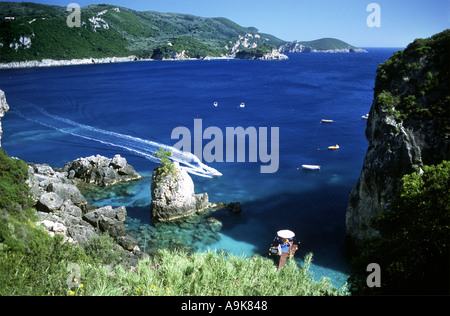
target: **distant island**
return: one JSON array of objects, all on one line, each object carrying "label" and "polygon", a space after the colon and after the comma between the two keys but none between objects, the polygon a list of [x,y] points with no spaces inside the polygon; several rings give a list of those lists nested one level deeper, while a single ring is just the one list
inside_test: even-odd
[{"label": "distant island", "polygon": [[269,34],[261,33],[254,27],[243,27],[228,19],[222,17],[214,18],[207,18],[184,14],[148,11],[142,12],[111,5],[91,5],[81,8],[80,27],[68,27],[67,22],[70,13],[66,7],[23,2],[19,3],[0,2],[0,68],[28,67],[128,61],[147,59],[162,60],[229,58],[275,60],[288,59],[284,53],[326,52],[362,52],[365,51],[339,40],[327,38],[309,42],[288,42]]},{"label": "distant island", "polygon": [[332,38],[325,38],[316,40],[300,42],[296,41],[284,43],[279,48],[280,53],[298,53],[331,52],[340,52],[355,53],[353,52],[362,53],[367,52],[365,49],[358,48],[340,40]]}]

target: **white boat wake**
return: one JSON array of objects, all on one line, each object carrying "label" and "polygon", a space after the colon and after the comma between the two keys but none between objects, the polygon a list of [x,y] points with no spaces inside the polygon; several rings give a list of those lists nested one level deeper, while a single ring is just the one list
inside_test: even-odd
[{"label": "white boat wake", "polygon": [[180,167],[189,173],[199,176],[209,178],[222,175],[219,171],[204,164],[194,154],[182,151],[170,146],[152,141],[109,131],[82,124],[65,118],[48,113],[45,109],[37,106],[28,106],[26,110],[26,114],[16,108],[14,110],[17,114],[25,119],[32,121],[44,126],[78,137],[127,150],[145,158],[153,162],[159,163],[161,160],[154,155],[160,148],[172,152],[171,160],[179,163]]}]

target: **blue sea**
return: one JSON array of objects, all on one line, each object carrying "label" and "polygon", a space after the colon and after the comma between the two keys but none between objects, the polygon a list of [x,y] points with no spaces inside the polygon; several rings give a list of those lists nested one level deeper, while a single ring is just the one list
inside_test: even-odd
[{"label": "blue sea", "polygon": [[[162,248],[186,248],[192,251],[223,250],[242,256],[265,255],[277,231],[283,229],[293,230],[301,243],[295,258],[301,265],[306,254],[313,253],[312,271],[316,280],[327,276],[334,285],[340,287],[347,281],[349,269],[342,252],[345,235],[345,216],[349,193],[359,177],[368,143],[365,137],[366,121],[361,118],[370,111],[377,66],[391,56],[395,48],[368,49],[368,54],[290,54],[287,61],[214,60],[208,61],[154,61],[47,68],[0,70],[0,89],[4,90],[11,109],[2,120],[3,129],[2,146],[10,155],[29,162],[49,164],[53,167],[62,167],[67,161],[98,154],[109,157],[119,154],[145,176],[141,181],[88,195],[89,201],[96,205],[126,206],[128,211],[127,230],[139,240],[141,249],[150,252]],[[170,224],[153,224],[150,219],[150,185],[152,171],[158,164],[149,157],[158,145],[174,146],[180,140],[171,138],[172,131],[178,127],[185,127],[192,133],[192,144],[195,137],[194,119],[201,119],[203,131],[211,126],[223,130],[224,144],[226,127],[279,128],[279,167],[276,173],[260,173],[262,161],[250,162],[247,154],[245,162],[202,162],[222,173],[221,177],[208,178],[192,175],[196,193],[208,192],[211,202],[241,202],[241,214],[222,212],[196,217]],[[214,217],[222,223],[220,231],[208,227],[209,217]],[[321,165],[321,171],[304,171],[302,164]],[[330,151],[328,146],[340,145],[340,150]],[[321,123],[322,119],[334,120],[332,124]],[[203,147],[212,140],[204,139]],[[272,139],[269,131],[268,142]]]}]

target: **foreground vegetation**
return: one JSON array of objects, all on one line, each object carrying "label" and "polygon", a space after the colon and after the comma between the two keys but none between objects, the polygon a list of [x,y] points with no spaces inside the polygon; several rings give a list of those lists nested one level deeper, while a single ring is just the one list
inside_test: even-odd
[{"label": "foreground vegetation", "polygon": [[294,260],[290,260],[283,270],[278,271],[276,267],[271,260],[261,257],[256,257],[249,259],[226,254],[213,252],[190,255],[186,253],[163,250],[155,258],[141,261],[134,271],[118,266],[113,267],[84,264],[81,267],[82,282],[83,286],[72,290],[72,295],[84,295],[127,296],[131,295],[158,296],[275,296],[334,295],[345,295],[345,289],[341,290],[336,289],[325,279],[319,282],[314,282],[308,271],[312,256],[307,256],[304,267],[300,268]]},{"label": "foreground vegetation", "polygon": [[[448,295],[450,291],[449,286],[450,264],[450,162],[444,161],[436,166],[425,166],[422,175],[418,172],[403,177],[401,189],[389,212],[384,213],[378,217],[373,219],[372,226],[380,232],[380,236],[366,241],[362,251],[353,261],[353,274],[350,279],[350,291],[354,294],[422,295]],[[382,269],[381,288],[370,288],[366,286],[367,264],[372,262],[378,263]]]},{"label": "foreground vegetation", "polygon": [[99,235],[82,247],[64,241],[62,236],[51,237],[42,227],[36,225],[37,220],[36,211],[30,206],[34,204],[29,198],[29,190],[24,181],[28,178],[26,164],[22,161],[8,157],[0,148],[0,296],[24,295],[45,296],[49,295],[68,296],[82,295],[121,296],[135,295],[210,296],[311,295],[347,295],[345,288],[340,290],[334,287],[325,279],[319,282],[314,281],[309,271],[312,255],[308,255],[303,266],[299,267],[295,260],[290,260],[283,270],[278,271],[274,262],[267,258],[256,256],[250,259],[216,252],[191,254],[180,251],[161,250],[156,256],[139,261],[138,267],[129,267],[123,252],[115,250],[115,242],[107,235]]}]

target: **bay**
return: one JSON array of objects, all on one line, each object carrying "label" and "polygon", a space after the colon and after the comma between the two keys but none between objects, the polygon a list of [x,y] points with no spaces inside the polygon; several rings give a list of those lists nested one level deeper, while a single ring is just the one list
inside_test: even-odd
[{"label": "bay", "polygon": [[[278,230],[289,229],[295,232],[301,244],[296,256],[300,265],[306,253],[313,252],[312,271],[316,279],[327,276],[335,286],[342,286],[348,278],[348,264],[342,253],[345,234],[345,214],[349,193],[358,180],[367,146],[365,135],[365,121],[360,117],[370,112],[377,66],[391,56],[396,48],[368,49],[368,54],[290,54],[287,62],[233,60],[142,62],[31,69],[0,70],[0,89],[4,90],[11,109],[2,120],[3,131],[2,146],[11,155],[33,163],[47,163],[54,167],[62,167],[64,163],[82,157],[98,154],[111,157],[119,153],[142,174],[146,176],[143,180],[99,195],[89,195],[90,202],[97,205],[128,206],[127,229],[140,240],[140,247],[150,252],[165,247],[186,247],[194,251],[223,249],[237,255],[266,255],[270,243]],[[216,127],[225,132],[227,127],[279,128],[279,168],[276,173],[260,174],[261,162],[229,162],[203,162],[221,172],[223,177],[207,178],[192,175],[197,193],[207,192],[212,202],[241,202],[243,211],[240,215],[211,214],[223,223],[219,232],[210,229],[207,218],[192,219],[181,223],[156,225],[150,222],[150,175],[157,164],[144,155],[126,149],[123,143],[107,144],[99,130],[129,136],[129,142],[147,141],[172,146],[178,141],[170,138],[176,127],[186,127],[194,135],[194,119],[201,119],[203,128]],[[301,164],[315,164],[323,166],[319,172],[307,172],[301,169]],[[87,127],[96,140],[78,136]],[[340,145],[340,150],[329,151],[327,146]],[[333,124],[322,124],[321,119],[332,119]],[[79,125],[68,124],[68,120]],[[244,102],[245,108],[238,107]]]}]

